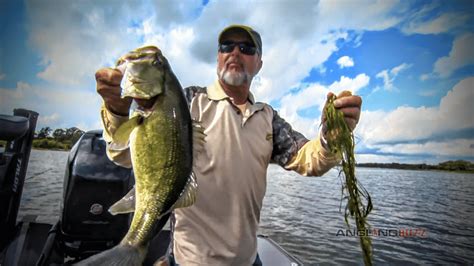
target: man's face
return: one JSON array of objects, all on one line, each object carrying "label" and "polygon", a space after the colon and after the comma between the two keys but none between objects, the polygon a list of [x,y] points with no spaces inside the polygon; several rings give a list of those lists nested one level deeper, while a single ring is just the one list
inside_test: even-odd
[{"label": "man's face", "polygon": [[[219,79],[227,85],[238,86],[245,84],[250,84],[252,79],[259,71],[262,65],[261,57],[258,52],[253,55],[244,54],[240,51],[238,45],[229,53],[224,53],[218,52],[218,59],[217,72]],[[234,42],[238,43],[242,42],[253,43],[247,33],[240,31],[233,31],[225,34],[222,39],[222,43],[227,42]]]}]

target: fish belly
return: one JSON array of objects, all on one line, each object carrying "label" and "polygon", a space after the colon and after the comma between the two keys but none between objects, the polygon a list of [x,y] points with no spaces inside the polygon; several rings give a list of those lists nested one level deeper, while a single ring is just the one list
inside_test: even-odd
[{"label": "fish belly", "polygon": [[130,229],[122,242],[132,245],[137,245],[146,243],[153,237],[154,227],[164,213],[170,210],[183,191],[191,171],[191,166],[188,159],[187,148],[192,143],[187,143],[188,126],[181,124],[182,120],[171,110],[164,111],[157,109],[133,131],[130,140],[131,154],[136,183],[136,201],[135,212]]}]

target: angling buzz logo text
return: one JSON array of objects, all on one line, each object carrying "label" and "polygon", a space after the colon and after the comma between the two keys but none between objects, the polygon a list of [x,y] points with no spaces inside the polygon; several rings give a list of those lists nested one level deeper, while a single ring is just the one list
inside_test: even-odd
[{"label": "angling buzz logo text", "polygon": [[336,236],[342,236],[346,237],[359,236],[394,237],[418,237],[427,238],[427,230],[422,228],[415,228],[393,229],[378,229],[374,228],[372,229],[361,230],[351,229],[353,230],[348,229],[344,230],[340,229],[336,232]]}]

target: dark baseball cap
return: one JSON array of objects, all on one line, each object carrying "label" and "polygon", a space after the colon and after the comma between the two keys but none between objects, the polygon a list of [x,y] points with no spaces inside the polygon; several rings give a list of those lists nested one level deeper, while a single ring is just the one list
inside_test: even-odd
[{"label": "dark baseball cap", "polygon": [[250,27],[245,25],[241,25],[235,24],[227,27],[223,29],[219,35],[218,40],[219,44],[220,42],[221,44],[222,38],[226,32],[233,31],[243,31],[247,33],[250,37],[253,43],[257,49],[259,54],[262,55],[262,43],[261,39],[260,34]]}]

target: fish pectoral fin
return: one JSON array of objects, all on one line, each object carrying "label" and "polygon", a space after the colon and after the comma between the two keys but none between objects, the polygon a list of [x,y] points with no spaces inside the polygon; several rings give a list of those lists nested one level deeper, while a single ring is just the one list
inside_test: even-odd
[{"label": "fish pectoral fin", "polygon": [[119,127],[113,135],[113,142],[114,142],[120,145],[127,145],[129,140],[130,135],[132,131],[139,123],[140,119],[143,119],[139,116],[134,116],[127,121],[125,122],[121,125]]},{"label": "fish pectoral fin", "polygon": [[205,129],[201,124],[200,122],[193,120],[192,123],[192,127],[193,137],[192,142],[193,140],[193,158],[196,158],[198,154],[204,150],[204,145],[206,142],[205,137],[208,136],[204,133]]},{"label": "fish pectoral fin", "polygon": [[186,207],[190,206],[196,201],[197,189],[197,183],[196,178],[194,173],[191,173],[191,174],[188,179],[187,183],[180,197],[173,206],[173,209]]},{"label": "fish pectoral fin", "polygon": [[112,215],[122,214],[134,212],[135,210],[135,187],[133,187],[124,197],[112,205],[108,210]]}]

